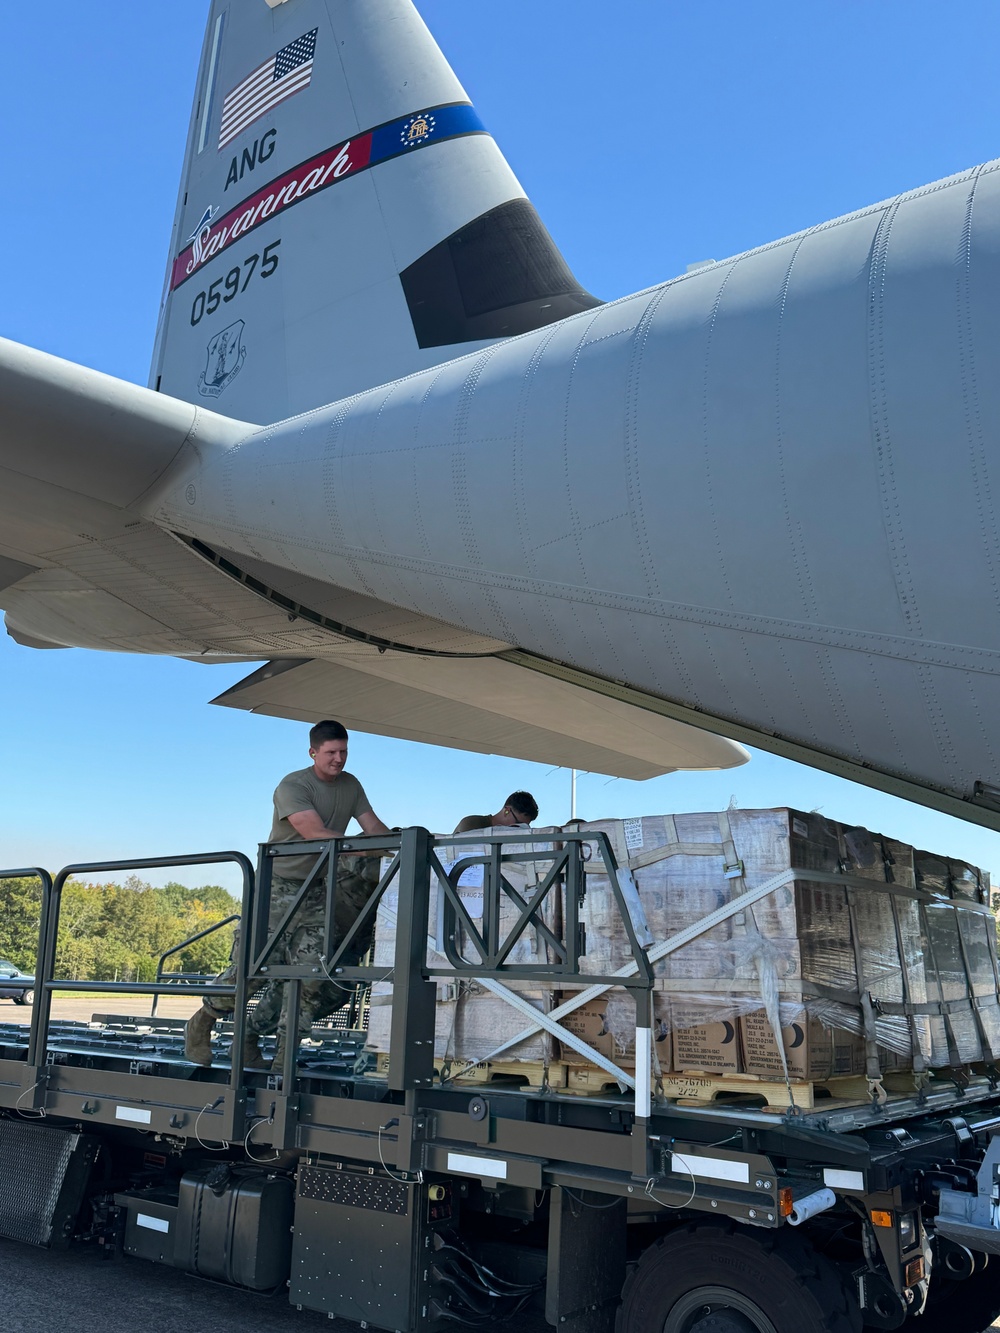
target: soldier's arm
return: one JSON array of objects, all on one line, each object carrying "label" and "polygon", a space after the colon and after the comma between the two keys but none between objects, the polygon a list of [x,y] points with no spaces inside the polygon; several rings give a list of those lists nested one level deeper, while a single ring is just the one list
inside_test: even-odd
[{"label": "soldier's arm", "polygon": [[391,832],[390,828],[383,823],[371,810],[357,815],[357,819],[365,834],[387,834]]},{"label": "soldier's arm", "polygon": [[332,837],[344,837],[345,830],[333,830],[324,824],[318,812],[310,808],[287,816],[289,822],[303,840],[311,840],[328,839]]}]

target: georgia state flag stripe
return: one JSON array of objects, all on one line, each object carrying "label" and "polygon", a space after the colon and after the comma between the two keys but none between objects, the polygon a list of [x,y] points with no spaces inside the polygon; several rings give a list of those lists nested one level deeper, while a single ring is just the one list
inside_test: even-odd
[{"label": "georgia state flag stripe", "polygon": [[[462,136],[487,132],[470,103],[445,105],[418,112],[370,130],[331,147],[266,183],[223,216],[207,221],[175,259],[170,283],[172,292],[219,253],[282,211],[334,184],[382,162],[414,152],[429,145]],[[202,214],[211,217],[210,208]]]}]

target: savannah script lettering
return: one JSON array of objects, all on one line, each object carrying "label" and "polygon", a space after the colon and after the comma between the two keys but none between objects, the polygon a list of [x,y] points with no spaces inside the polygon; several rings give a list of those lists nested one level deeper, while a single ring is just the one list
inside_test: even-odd
[{"label": "savannah script lettering", "polygon": [[368,166],[371,148],[371,133],[327,150],[266,185],[223,217],[205,226],[174,262],[170,289],[175,289],[202,266],[230,245],[284,209],[311,194]]}]

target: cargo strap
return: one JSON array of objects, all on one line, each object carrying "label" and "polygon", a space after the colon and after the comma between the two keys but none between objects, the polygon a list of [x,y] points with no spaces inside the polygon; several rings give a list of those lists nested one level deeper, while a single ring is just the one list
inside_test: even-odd
[{"label": "cargo strap", "polygon": [[[996,931],[988,936],[989,952],[992,968],[994,975],[996,992],[1000,995],[1000,962],[998,958]],[[990,896],[987,891],[986,895],[987,901]],[[982,896],[982,889],[979,894]]]},{"label": "cargo strap", "polygon": [[[773,958],[766,957],[762,949],[758,949],[752,958],[757,971],[763,1008],[770,1027],[781,1064],[783,1077],[789,1099],[790,1110],[793,1115],[798,1111],[794,1098],[783,1037],[780,1013],[779,986]],[[738,898],[745,896],[747,888],[743,863],[737,854],[730,821],[727,812],[722,812],[717,816],[722,839],[726,877],[738,885]],[[758,937],[763,938],[753,907],[749,905],[748,910]]]},{"label": "cargo strap", "polygon": [[[879,1054],[874,1001],[866,983],[865,958],[858,919],[856,895],[858,890],[852,886],[847,888],[846,893],[851,944],[854,956],[865,1050],[866,1075],[869,1093],[874,1103],[881,1104],[888,1100],[884,1085]],[[841,863],[845,867],[850,859],[843,832],[838,835]]]},{"label": "cargo strap", "polygon": [[962,916],[956,911],[956,928],[962,960],[967,992],[977,1030],[983,1059],[988,1065],[992,1077],[996,1077],[995,1053],[983,1022],[980,1010],[976,1003],[977,997],[973,988],[972,972],[966,939],[962,927]]},{"label": "cargo strap", "polygon": [[[958,910],[975,913],[982,917],[992,917],[992,909],[971,899],[950,900],[931,890],[911,887],[890,881],[882,881],[840,871],[827,871],[797,868],[791,873],[794,880],[805,882],[828,883],[843,887],[852,887],[900,897],[923,904],[940,906],[951,904]],[[619,863],[633,870],[645,868],[676,855],[713,856],[723,858],[727,870],[737,871],[733,879],[743,872],[732,839],[728,843],[695,843],[671,842],[663,846],[638,852],[631,856],[619,854],[619,847],[614,848]],[[585,862],[586,874],[606,876],[607,871],[601,860]],[[991,955],[995,970],[997,963],[994,951]],[[996,978],[1000,989],[1000,972]]]},{"label": "cargo strap", "polygon": [[848,888],[846,892],[851,938],[859,987],[859,998],[865,1048],[866,1075],[869,1093],[874,1103],[882,1104],[887,1100],[879,1056],[874,1001],[865,984],[864,958],[860,935],[855,898],[856,889]]},{"label": "cargo strap", "polygon": [[[636,852],[631,855],[619,855],[619,848],[614,849],[619,863],[634,871],[645,868],[676,856],[710,856],[721,857],[725,854],[722,845],[715,843],[691,843],[678,841]],[[589,861],[584,864],[586,872],[592,874],[606,874],[602,861]]]},{"label": "cargo strap", "polygon": [[932,973],[937,982],[938,998],[941,1003],[941,1012],[943,1017],[949,1061],[953,1078],[957,1085],[962,1086],[967,1080],[965,1074],[956,1036],[950,1015],[952,1011],[950,1006],[944,999],[941,987],[941,973],[938,965],[933,942],[926,917],[926,905],[921,905],[921,916],[923,935],[926,940],[928,954],[932,964]]},{"label": "cargo strap", "polygon": [[[682,841],[678,835],[674,816],[668,815],[662,817],[668,841],[663,845],[630,852],[624,835],[608,834],[618,863],[633,871],[645,868],[676,856],[702,856],[723,857],[728,855],[722,842],[704,842]],[[605,870],[602,861],[590,861],[584,866],[588,874],[604,874]]]},{"label": "cargo strap", "polygon": [[[988,927],[987,940],[988,951],[994,976],[995,994],[1000,995],[1000,963],[998,963],[997,943],[996,930]],[[979,889],[980,897],[984,896],[981,883]],[[985,896],[988,902],[991,896],[987,890]]]},{"label": "cargo strap", "polygon": [[914,1074],[920,1077],[925,1073],[926,1067],[921,1046],[919,1028],[913,1008],[912,991],[898,906],[898,899],[894,898],[891,901],[894,927],[900,964],[902,999],[906,1014],[911,1049],[910,1054]]},{"label": "cargo strap", "polygon": [[[910,978],[898,896],[891,896],[890,901],[900,969],[901,992],[910,1043],[910,1060],[919,1087],[922,1084],[926,1068],[920,1038],[920,1031],[913,1005],[912,988]],[[890,884],[894,881],[893,858],[883,839],[880,844],[885,881]]]},{"label": "cargo strap", "polygon": [[[939,999],[924,1002],[904,1001],[889,1001],[873,997],[872,1002],[877,1016],[906,1017],[910,1015],[943,1017],[950,1014],[967,1013],[970,1005],[981,1008],[995,1007],[994,997],[979,997],[948,1000]],[[802,987],[803,999],[819,999],[858,1008],[861,1002],[861,995],[856,991],[827,986],[814,982],[803,982]]]}]

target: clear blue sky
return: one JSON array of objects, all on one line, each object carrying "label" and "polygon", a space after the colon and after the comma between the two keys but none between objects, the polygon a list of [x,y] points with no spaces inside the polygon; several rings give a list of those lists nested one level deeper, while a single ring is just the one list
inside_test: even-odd
[{"label": "clear blue sky", "polygon": [[[616,297],[670,277],[695,260],[718,259],[1000,154],[996,64],[1000,11],[994,0],[948,6],[926,0],[723,0],[619,0],[422,0],[419,7],[581,281],[602,298]],[[0,206],[0,334],[128,379],[146,380],[206,5],[205,0],[48,0],[41,44],[37,8],[4,6],[7,59],[0,91],[5,167]],[[29,651],[0,636],[2,818],[0,867],[235,846],[248,851],[268,832],[271,791],[280,775],[307,762],[305,728],[207,705],[250,669],[87,653]],[[1000,842],[990,833],[772,757],[756,754],[745,768],[718,775],[678,775],[640,784],[582,776],[579,808],[585,818],[723,808],[733,796],[743,808],[788,804],[822,812],[970,859],[1000,875]],[[462,813],[495,809],[513,786],[535,790],[544,823],[568,816],[569,778],[564,772],[357,734],[350,764],[387,822],[449,828]]]}]

